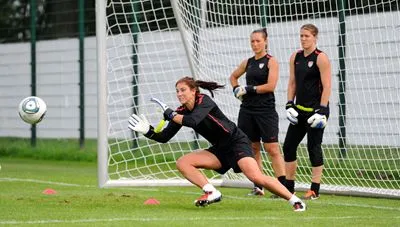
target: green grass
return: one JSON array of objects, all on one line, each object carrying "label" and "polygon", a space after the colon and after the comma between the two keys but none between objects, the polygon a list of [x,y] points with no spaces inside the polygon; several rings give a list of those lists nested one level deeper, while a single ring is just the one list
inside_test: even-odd
[{"label": "green grass", "polygon": [[[121,188],[101,189],[97,187],[96,166],[94,162],[61,161],[22,159],[10,157],[1,157],[0,162],[2,168],[0,172],[0,225],[11,226],[205,226],[209,227],[216,226],[400,226],[400,214],[399,200],[325,195],[318,200],[308,202],[308,211],[300,213],[293,212],[291,208],[286,201],[269,199],[268,196],[260,198],[253,198],[245,196],[249,189],[220,188],[224,196],[221,203],[213,204],[205,208],[198,208],[193,205],[193,200],[200,195],[200,190],[194,187],[161,187]],[[146,205],[142,204],[149,198],[155,198],[160,201],[160,205]],[[56,190],[57,194],[49,195],[41,193],[48,188]]]},{"label": "green grass", "polygon": [[45,160],[59,160],[82,161],[95,162],[97,159],[97,144],[96,140],[86,140],[85,145],[81,150],[78,140],[74,139],[37,139],[35,147],[32,147],[30,138],[0,137],[0,157],[6,157],[25,158]]},{"label": "green grass", "polygon": [[[348,146],[347,158],[339,158],[339,148],[334,145],[324,145],[325,166],[324,175],[325,183],[339,185],[347,185],[350,181],[352,185],[368,187],[396,189],[400,187],[400,172],[397,167],[400,166],[400,148],[393,147],[373,146]],[[175,172],[160,172],[159,168],[176,170],[174,160],[195,148],[193,142],[179,143],[170,143],[162,144],[149,140],[139,140],[139,148],[135,147],[132,141],[114,139],[110,139],[109,145],[112,156],[110,160],[110,172],[114,172],[115,168],[130,170],[122,174],[138,176],[144,173],[152,173],[159,172],[160,177],[175,176]],[[79,142],[75,139],[38,139],[36,147],[32,148],[29,139],[8,137],[10,138],[0,138],[0,157],[27,158],[41,160],[61,160],[95,162],[97,161],[97,145],[95,140],[86,140],[84,148],[79,148]],[[299,166],[297,179],[302,182],[309,182],[309,178],[311,170],[306,149],[302,145],[298,150],[298,158]],[[272,175],[271,166],[265,166],[269,175]],[[206,142],[202,142],[197,145],[204,148],[208,146]],[[212,176],[214,172],[208,172],[207,175]],[[124,166],[117,166],[118,161]],[[267,155],[262,158],[267,161]]]}]

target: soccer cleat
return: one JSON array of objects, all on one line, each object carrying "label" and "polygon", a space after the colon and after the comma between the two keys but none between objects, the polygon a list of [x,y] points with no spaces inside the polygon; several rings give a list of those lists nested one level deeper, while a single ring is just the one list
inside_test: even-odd
[{"label": "soccer cleat", "polygon": [[213,192],[207,192],[199,198],[194,201],[195,205],[198,206],[204,207],[208,205],[213,203],[220,202],[222,198],[222,194],[217,190]]},{"label": "soccer cleat", "polygon": [[248,196],[264,196],[265,192],[264,194],[264,190],[257,187],[254,187],[250,193],[249,192]]},{"label": "soccer cleat", "polygon": [[305,195],[302,196],[302,199],[307,200],[315,200],[319,198],[319,193],[318,195],[312,190],[308,190]]},{"label": "soccer cleat", "polygon": [[306,204],[300,201],[296,202],[295,202],[293,206],[295,212],[301,212],[306,210]]}]

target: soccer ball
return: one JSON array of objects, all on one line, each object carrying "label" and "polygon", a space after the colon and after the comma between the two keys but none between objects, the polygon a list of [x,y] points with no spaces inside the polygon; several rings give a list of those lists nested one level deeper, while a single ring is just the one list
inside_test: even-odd
[{"label": "soccer ball", "polygon": [[18,109],[19,115],[24,122],[31,124],[36,124],[40,122],[42,120],[46,113],[47,109],[46,103],[40,98],[35,96],[31,96],[23,99],[20,103]]}]

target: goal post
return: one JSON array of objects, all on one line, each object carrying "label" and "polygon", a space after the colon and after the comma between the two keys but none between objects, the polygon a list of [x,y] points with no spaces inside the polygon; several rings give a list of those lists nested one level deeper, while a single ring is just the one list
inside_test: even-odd
[{"label": "goal post", "polygon": [[[249,40],[251,31],[265,26],[268,31],[269,43],[268,52],[276,58],[280,65],[280,76],[275,92],[277,109],[279,116],[279,143],[283,142],[288,127],[284,107],[286,99],[290,55],[299,48],[299,28],[306,23],[313,23],[319,28],[318,47],[329,56],[332,66],[332,92],[330,101],[331,115],[325,132],[323,145],[325,166],[321,192],[343,194],[394,197],[400,197],[400,84],[398,67],[400,59],[400,5],[395,1],[359,1],[346,4],[342,1],[304,1],[230,0],[226,1],[180,0],[144,1],[140,0],[110,0],[96,2],[96,17],[98,61],[98,174],[100,187],[127,186],[185,186],[191,184],[180,175],[175,166],[176,159],[198,148],[207,148],[210,144],[185,126],[169,143],[162,144],[149,140],[142,135],[133,133],[127,127],[127,119],[133,112],[146,115],[154,127],[161,120],[162,114],[156,105],[148,101],[152,97],[160,98],[173,108],[179,105],[175,96],[175,81],[181,77],[189,75],[202,80],[211,80],[228,86],[215,94],[214,99],[231,120],[237,122],[240,103],[232,94],[229,84],[229,75],[241,61],[252,56]],[[304,139],[298,149],[298,170],[296,178],[296,190],[304,190],[309,187],[311,169]],[[212,171],[203,170],[204,174],[217,186],[248,187],[252,185],[243,175],[230,172],[222,176]],[[268,156],[264,151],[263,158],[264,173],[274,176]],[[244,84],[244,77],[239,81]]]}]

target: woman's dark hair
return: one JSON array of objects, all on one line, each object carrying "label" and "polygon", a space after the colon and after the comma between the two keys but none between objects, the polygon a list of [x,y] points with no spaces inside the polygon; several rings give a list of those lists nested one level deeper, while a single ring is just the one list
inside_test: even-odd
[{"label": "woman's dark hair", "polygon": [[257,33],[261,33],[263,36],[265,40],[268,36],[267,29],[265,28],[262,28],[254,30],[251,34]]},{"label": "woman's dark hair", "polygon": [[215,82],[211,82],[199,80],[195,80],[191,77],[183,77],[176,82],[175,86],[176,86],[180,83],[182,83],[182,82],[186,84],[192,89],[196,89],[196,93],[200,93],[199,87],[207,90],[210,92],[212,97],[214,97],[213,89],[214,90],[225,87],[225,85],[221,85]]},{"label": "woman's dark hair", "polygon": [[[261,33],[264,39],[266,40],[268,36],[267,29],[265,28],[262,28],[254,30],[251,34],[257,33]],[[266,42],[265,47],[266,51],[268,49],[268,45]]]}]

